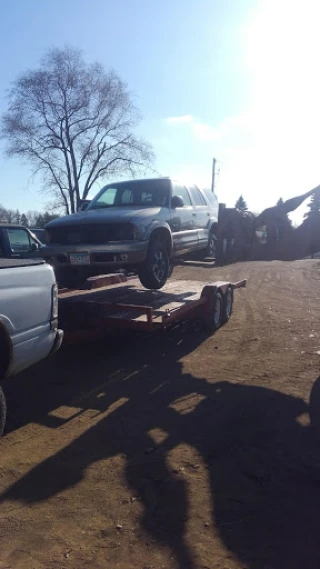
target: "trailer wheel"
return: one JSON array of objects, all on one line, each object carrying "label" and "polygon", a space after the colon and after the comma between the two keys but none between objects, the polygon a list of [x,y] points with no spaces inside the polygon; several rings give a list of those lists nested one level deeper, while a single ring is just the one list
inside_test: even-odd
[{"label": "trailer wheel", "polygon": [[0,388],[0,437],[2,436],[4,429],[6,421],[6,410],[7,412],[6,405],[6,401],[4,393],[1,387]]},{"label": "trailer wheel", "polygon": [[205,326],[208,331],[212,333],[219,329],[222,323],[223,313],[223,300],[222,296],[220,292],[215,292],[211,299],[209,311],[206,316],[205,321]]},{"label": "trailer wheel", "polygon": [[231,316],[233,307],[233,288],[229,287],[223,299],[223,306],[222,323],[227,323],[229,320]]}]

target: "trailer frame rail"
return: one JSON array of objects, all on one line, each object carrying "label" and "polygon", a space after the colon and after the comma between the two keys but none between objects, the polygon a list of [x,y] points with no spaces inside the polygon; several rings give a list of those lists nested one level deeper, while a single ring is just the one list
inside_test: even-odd
[{"label": "trailer frame rail", "polygon": [[202,283],[198,281],[171,281],[164,289],[153,291],[143,289],[137,279],[123,280],[119,283],[107,285],[102,288],[83,291],[62,291],[59,297],[61,325],[65,331],[65,341],[72,342],[85,338],[94,338],[116,329],[131,329],[148,332],[161,329],[165,329],[176,321],[201,319],[206,322],[211,318],[211,314],[214,309],[215,296],[218,291],[224,299],[229,289],[235,290],[246,287],[246,280],[236,282],[220,281],[209,283]]}]

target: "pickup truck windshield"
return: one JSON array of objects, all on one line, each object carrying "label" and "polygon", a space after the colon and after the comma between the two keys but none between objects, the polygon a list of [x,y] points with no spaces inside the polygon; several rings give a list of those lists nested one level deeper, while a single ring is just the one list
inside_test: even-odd
[{"label": "pickup truck windshield", "polygon": [[169,180],[144,180],[142,181],[121,182],[117,184],[111,184],[105,187],[92,201],[87,210],[114,207],[168,207],[169,203],[170,188],[170,184]]}]

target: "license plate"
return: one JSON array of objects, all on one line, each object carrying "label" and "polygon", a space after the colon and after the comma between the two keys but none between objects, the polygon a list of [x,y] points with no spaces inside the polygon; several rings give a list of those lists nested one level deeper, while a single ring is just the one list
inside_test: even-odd
[{"label": "license plate", "polygon": [[70,262],[71,264],[76,265],[86,265],[90,264],[90,258],[88,253],[71,253],[69,254]]}]

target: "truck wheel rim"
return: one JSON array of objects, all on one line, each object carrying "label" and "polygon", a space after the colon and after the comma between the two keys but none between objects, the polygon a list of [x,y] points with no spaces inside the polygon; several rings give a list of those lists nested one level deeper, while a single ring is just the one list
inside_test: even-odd
[{"label": "truck wheel rim", "polygon": [[215,240],[213,236],[210,237],[209,246],[209,255],[210,257],[214,256],[215,250]]},{"label": "truck wheel rim", "polygon": [[213,317],[214,321],[214,324],[217,325],[219,324],[221,317],[221,303],[219,298],[217,298],[215,302],[214,309],[214,313]]},{"label": "truck wheel rim", "polygon": [[225,313],[228,319],[230,317],[232,306],[232,294],[230,290],[229,289],[226,296]]},{"label": "truck wheel rim", "polygon": [[156,280],[161,281],[165,278],[166,270],[166,264],[163,253],[162,251],[158,251],[154,256],[154,263],[153,268],[154,276],[158,279]]}]

